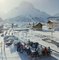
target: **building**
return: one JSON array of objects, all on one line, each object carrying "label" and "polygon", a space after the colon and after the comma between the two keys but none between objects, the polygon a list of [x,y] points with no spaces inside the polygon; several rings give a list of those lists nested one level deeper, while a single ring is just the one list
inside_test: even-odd
[{"label": "building", "polygon": [[40,30],[41,32],[43,24],[42,23],[38,23],[38,24],[35,25],[35,23],[33,27],[32,25],[32,29],[35,30]]},{"label": "building", "polygon": [[49,17],[48,20],[47,25],[48,23],[48,28],[50,29],[59,30],[59,18],[57,17]]},{"label": "building", "polygon": [[50,20],[46,23],[48,23],[48,28],[50,29],[54,28],[54,24],[56,24],[51,20]]}]

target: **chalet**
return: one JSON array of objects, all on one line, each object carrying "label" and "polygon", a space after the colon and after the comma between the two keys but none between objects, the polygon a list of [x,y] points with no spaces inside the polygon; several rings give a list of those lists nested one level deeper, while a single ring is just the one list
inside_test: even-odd
[{"label": "chalet", "polygon": [[59,28],[59,18],[57,17],[52,18],[54,17],[50,17],[48,20],[47,25],[48,23],[48,28],[51,29],[58,30]]},{"label": "chalet", "polygon": [[41,23],[39,23],[33,26],[32,27],[33,30],[40,30],[41,32],[43,24]]},{"label": "chalet", "polygon": [[50,20],[46,23],[48,23],[48,28],[50,29],[54,28],[54,24],[56,24],[51,20]]}]

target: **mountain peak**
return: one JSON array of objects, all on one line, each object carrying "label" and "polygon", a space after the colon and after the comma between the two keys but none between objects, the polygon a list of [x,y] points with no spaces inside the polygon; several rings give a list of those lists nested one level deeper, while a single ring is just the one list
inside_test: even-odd
[{"label": "mountain peak", "polygon": [[[20,5],[12,10],[7,14],[9,16],[7,16],[9,20],[12,20],[13,20],[14,23],[14,19],[16,21],[20,21],[18,20],[22,21],[20,20],[24,21],[28,21],[26,22],[31,21],[40,22],[48,19],[46,18],[50,16],[46,13],[44,12],[42,12],[34,7],[32,4],[33,3],[26,2],[22,2]],[[21,17],[20,18],[20,16],[21,16]],[[11,18],[12,19],[10,19],[10,18]]]},{"label": "mountain peak", "polygon": [[30,8],[30,10],[34,9],[34,7],[32,3],[28,2],[24,1],[26,2],[22,2],[19,6],[18,8],[22,11],[23,10],[24,11],[28,11]]},{"label": "mountain peak", "polygon": [[25,2],[22,2],[19,6],[14,9],[18,10],[17,9],[23,10],[32,9],[34,8],[33,4],[32,4],[29,2],[23,1]]}]

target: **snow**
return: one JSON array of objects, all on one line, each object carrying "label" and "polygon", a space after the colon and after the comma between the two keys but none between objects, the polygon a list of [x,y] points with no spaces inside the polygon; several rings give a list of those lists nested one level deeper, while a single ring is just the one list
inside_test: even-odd
[{"label": "snow", "polygon": [[[55,44],[49,43],[47,42],[42,40],[42,38],[47,37],[51,38],[51,32],[47,32],[39,31],[31,31],[30,30],[29,35],[31,35],[31,37],[29,39],[34,42],[38,42],[40,44],[44,46],[49,47],[54,50],[58,52],[59,52],[59,46],[58,48]],[[59,33],[59,31],[56,31],[55,33],[54,31],[53,38],[54,36],[53,40],[54,38],[59,39],[59,35],[58,37]],[[56,53],[51,55],[53,56],[58,59],[59,59],[59,53],[57,53],[53,52]],[[56,39],[55,41],[57,41]]]},{"label": "snow", "polygon": [[[49,47],[50,45],[51,49],[56,50],[52,52],[52,55],[50,57],[39,57],[40,60],[59,60],[59,53],[56,53],[59,52],[59,47],[57,47],[56,45],[42,40],[42,39],[48,37],[51,39],[52,37],[51,37],[51,32],[44,32],[44,31],[33,31],[33,30],[29,30],[29,32],[24,32],[24,31],[22,31],[17,33],[17,32],[16,33],[14,32],[14,34],[15,36],[19,37],[19,40],[22,40],[22,41],[27,42],[29,40],[33,41],[33,42],[38,42],[40,44],[44,46]],[[0,60],[4,59],[3,60],[31,60],[30,56],[27,55],[26,53],[23,53],[23,54],[22,53],[19,53],[16,50],[15,46],[12,44],[11,46],[8,47],[4,45],[4,42],[3,41],[5,41],[3,40],[3,37],[0,36],[0,43],[2,42],[2,48],[0,48],[1,51],[0,51],[1,54],[0,54],[0,57],[1,57]],[[59,36],[58,35],[59,35],[59,31],[55,31],[55,32],[53,32],[53,39],[54,41],[58,41],[59,40]],[[55,40],[55,39],[58,39],[58,40]],[[4,46],[5,46],[5,49]],[[57,51],[57,52],[54,52]],[[0,44],[1,45],[1,44]],[[1,47],[1,46],[0,46]],[[33,60],[33,59],[32,60]],[[37,59],[36,60],[37,60]]]},{"label": "snow", "polygon": [[[1,40],[0,40],[0,42],[2,42],[2,45],[0,46],[0,60],[24,60],[25,59],[25,60],[30,60],[27,58],[28,57],[22,54],[21,54],[20,53],[18,54],[18,52],[16,51],[16,48],[14,47],[14,45],[12,45],[8,47],[6,45],[4,50],[4,42],[3,42],[3,38],[2,37],[0,37]],[[3,49],[1,50],[1,49]],[[20,55],[19,54],[20,54]]]},{"label": "snow", "polygon": [[[52,38],[49,36],[51,36],[50,32],[45,32],[39,31],[35,31],[33,32],[32,30],[31,34],[33,37],[32,36],[30,40],[39,42],[40,44],[45,46],[48,47],[50,46],[53,50],[55,50],[59,52],[59,48],[54,44],[43,41],[42,38],[47,37]],[[53,36],[59,39],[58,35],[59,33],[59,31],[57,34],[55,31],[54,35],[56,36]],[[29,33],[30,33],[30,32],[29,31]],[[37,35],[37,36],[36,37],[36,35]],[[34,37],[35,37],[35,38],[34,39]],[[40,37],[41,37],[41,38],[40,39]],[[54,39],[54,38],[53,37],[53,39]],[[56,41],[57,41],[57,40],[56,39]]]}]

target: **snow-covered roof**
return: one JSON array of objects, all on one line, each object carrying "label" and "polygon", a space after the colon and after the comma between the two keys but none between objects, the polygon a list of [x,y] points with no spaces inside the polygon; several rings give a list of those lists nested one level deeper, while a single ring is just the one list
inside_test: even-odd
[{"label": "snow-covered roof", "polygon": [[59,23],[59,17],[49,17],[48,20],[49,21],[57,23]]},{"label": "snow-covered roof", "polygon": [[59,24],[59,21],[56,20],[48,20],[48,22],[51,21],[50,22]]}]

